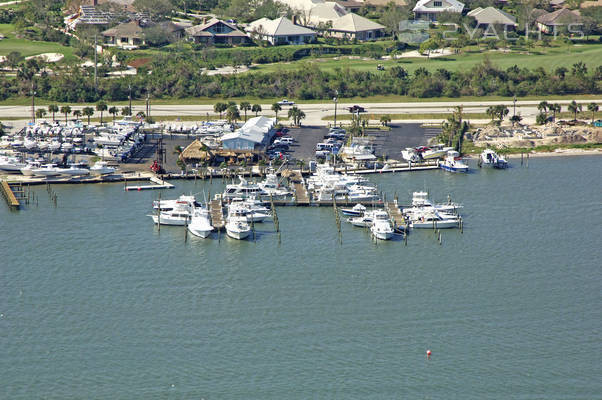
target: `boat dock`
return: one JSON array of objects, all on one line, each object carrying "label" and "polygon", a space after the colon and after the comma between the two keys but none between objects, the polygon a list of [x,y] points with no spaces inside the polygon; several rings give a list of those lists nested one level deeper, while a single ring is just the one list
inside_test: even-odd
[{"label": "boat dock", "polygon": [[221,201],[215,199],[210,201],[209,206],[209,210],[211,218],[211,225],[218,230],[224,229],[225,225],[223,211],[223,207]]},{"label": "boat dock", "polygon": [[299,170],[293,170],[291,175],[289,179],[293,185],[295,196],[295,201],[296,205],[307,206],[310,204],[309,195],[302,176],[302,172]]},{"label": "boat dock", "polygon": [[12,186],[8,182],[3,180],[0,187],[3,195],[7,202],[8,206],[12,209],[19,209],[21,204],[17,196],[22,197],[23,191],[21,185],[13,184]]},{"label": "boat dock", "polygon": [[404,226],[406,222],[402,213],[396,201],[392,202],[388,202],[384,204],[384,208],[388,213],[395,227]]},{"label": "boat dock", "polygon": [[153,176],[148,179],[152,182],[156,184],[152,185],[138,185],[124,186],[124,191],[140,191],[144,190],[165,189],[173,189],[175,186],[172,184],[155,176]]}]

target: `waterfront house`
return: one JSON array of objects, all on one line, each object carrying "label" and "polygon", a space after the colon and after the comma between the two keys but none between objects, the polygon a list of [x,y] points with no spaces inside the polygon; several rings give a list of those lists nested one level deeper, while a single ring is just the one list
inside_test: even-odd
[{"label": "waterfront house", "polygon": [[[559,28],[566,27],[572,24],[576,25],[581,23],[582,19],[578,12],[563,8],[553,12],[544,14],[540,16],[536,19],[536,23],[541,32],[548,33],[558,32]],[[578,26],[573,29],[577,30]]]},{"label": "waterfront house", "polygon": [[329,30],[330,34],[335,37],[360,40],[363,41],[374,40],[385,35],[385,27],[373,21],[353,13],[349,13],[341,17],[332,21],[332,26]]},{"label": "waterfront house", "polygon": [[195,25],[188,28],[185,31],[189,38],[195,43],[199,43],[211,45],[216,44],[223,44],[236,45],[248,42],[249,38],[246,34],[237,29],[234,25],[216,18],[212,18],[212,19],[199,25]]},{"label": "waterfront house", "polygon": [[295,24],[290,20],[284,17],[273,20],[262,18],[250,23],[244,30],[249,33],[252,38],[266,41],[273,45],[290,44],[302,44],[314,42],[316,39],[316,33],[312,30]]},{"label": "waterfront house", "polygon": [[467,13],[467,16],[472,17],[476,20],[478,27],[482,29],[486,33],[494,35],[498,34],[502,33],[490,29],[493,27],[500,26],[507,30],[513,30],[517,25],[515,17],[501,10],[491,7],[483,8],[479,7]]},{"label": "waterfront house", "polygon": [[461,13],[464,8],[464,4],[456,0],[419,0],[413,10],[416,19],[420,19],[430,21],[437,21],[437,16],[443,12],[454,13]]},{"label": "waterfront house", "polygon": [[264,150],[269,144],[275,133],[274,127],[276,123],[276,119],[263,116],[259,116],[248,119],[244,125],[239,129],[233,132],[228,133],[222,136],[220,140],[224,150]]}]

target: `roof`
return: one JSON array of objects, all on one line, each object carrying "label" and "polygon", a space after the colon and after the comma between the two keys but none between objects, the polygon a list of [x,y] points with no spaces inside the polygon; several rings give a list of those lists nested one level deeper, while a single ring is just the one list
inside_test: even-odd
[{"label": "roof", "polygon": [[581,16],[576,12],[563,8],[556,11],[546,14],[539,16],[536,21],[537,22],[544,25],[562,25],[570,23],[577,22],[581,21]]},{"label": "roof", "polygon": [[248,32],[257,31],[261,30],[266,36],[278,36],[301,35],[315,35],[315,32],[310,29],[298,25],[292,24],[294,23],[285,17],[281,17],[274,20],[270,20],[265,17],[250,23],[245,30]]},{"label": "roof", "polygon": [[347,14],[347,11],[340,5],[334,2],[327,2],[317,5],[310,10],[309,19],[314,23],[320,22],[331,21],[341,17]]},{"label": "roof", "polygon": [[456,0],[439,0],[443,3],[441,7],[435,7],[430,4],[434,2],[434,0],[419,0],[416,5],[413,9],[414,12],[452,12],[461,13],[464,7],[464,4]]},{"label": "roof", "polygon": [[360,16],[354,13],[350,13],[333,21],[332,29],[336,31],[351,32],[358,32],[376,30],[384,29],[384,26],[370,20],[366,18]]},{"label": "roof", "polygon": [[364,6],[365,4],[366,3],[357,1],[349,0],[336,0],[335,2],[340,6],[347,8],[359,8]]},{"label": "roof", "polygon": [[[185,29],[186,33],[192,36],[247,36],[239,30],[233,25],[220,19],[213,18],[204,24],[195,25]],[[220,23],[232,29],[232,31],[227,33],[221,34],[215,34],[205,31],[218,23]]]},{"label": "roof", "polygon": [[479,24],[485,24],[490,25],[494,24],[509,25],[516,26],[516,18],[513,16],[501,10],[497,9],[493,7],[488,7],[484,9],[480,8],[471,11],[466,15],[474,17]]},{"label": "roof", "polygon": [[268,118],[264,116],[259,116],[248,119],[242,127],[236,131],[225,134],[221,138],[222,141],[226,140],[241,139],[257,143],[262,143],[270,130],[276,124],[275,118]]},{"label": "roof", "polygon": [[364,3],[367,4],[377,6],[385,6],[392,2],[396,5],[401,6],[407,6],[409,1],[405,0],[365,0]]},{"label": "roof", "polygon": [[151,23],[147,25],[142,25],[135,21],[130,22],[121,24],[109,29],[102,32],[102,36],[118,36],[136,38],[142,38],[146,29],[155,26],[159,26],[165,31],[171,33],[183,30],[183,27],[180,26],[169,21],[165,21],[157,24]]},{"label": "roof", "polygon": [[546,11],[542,9],[538,9],[536,8],[532,10],[530,15],[531,17],[536,19],[542,15],[547,14],[547,11]]},{"label": "roof", "polygon": [[292,10],[301,11],[308,11],[312,9],[315,5],[320,4],[324,2],[323,0],[276,0],[277,2],[289,6]]}]

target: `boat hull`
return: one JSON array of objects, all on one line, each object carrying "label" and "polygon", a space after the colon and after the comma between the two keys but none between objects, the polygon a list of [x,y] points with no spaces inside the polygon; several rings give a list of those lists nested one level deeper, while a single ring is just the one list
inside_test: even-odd
[{"label": "boat hull", "polygon": [[[177,226],[185,226],[187,221],[185,220],[187,219],[179,218],[161,217],[160,220],[160,224],[162,225]],[[155,224],[159,224],[159,217],[156,215],[151,215],[152,218]]]},{"label": "boat hull", "polygon": [[378,231],[372,230],[372,234],[375,235],[373,236],[380,240],[390,240],[392,237],[394,232],[393,231],[389,232]]},{"label": "boat hull", "polygon": [[195,236],[203,238],[206,238],[210,236],[213,230],[213,228],[209,229],[209,227],[201,228],[203,227],[195,227],[191,225],[188,226],[188,231]]},{"label": "boat hull", "polygon": [[233,239],[242,240],[246,238],[250,235],[250,230],[238,231],[240,230],[234,230],[226,228],[227,235]]},{"label": "boat hull", "polygon": [[468,166],[451,166],[444,164],[442,164],[440,165],[441,169],[445,170],[449,172],[460,173],[465,173],[469,170]]},{"label": "boat hull", "polygon": [[437,229],[444,229],[455,228],[459,227],[459,220],[444,220],[442,221],[438,221],[434,223],[431,221],[423,222],[417,221],[412,223],[412,228],[417,229],[433,229],[434,227]]}]

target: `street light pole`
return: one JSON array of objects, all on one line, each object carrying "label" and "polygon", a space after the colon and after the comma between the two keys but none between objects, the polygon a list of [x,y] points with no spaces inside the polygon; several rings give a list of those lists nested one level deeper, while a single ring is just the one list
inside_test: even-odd
[{"label": "street light pole", "polygon": [[337,110],[338,94],[338,90],[335,90],[335,97],[333,97],[333,99],[335,106],[334,121],[334,125],[336,128],[337,120],[336,122],[337,114]]},{"label": "street light pole", "polygon": [[132,113],[132,101],[131,88],[131,84],[128,85],[129,93],[129,97],[128,95],[129,103],[129,114],[131,117]]},{"label": "street light pole", "polygon": [[34,85],[32,82],[32,88],[31,92],[32,98],[32,107],[31,105],[32,111],[32,120],[34,124],[36,122],[35,109],[35,97],[36,93],[34,89]]},{"label": "street light pole", "polygon": [[146,102],[146,112],[147,120],[150,119],[150,97],[149,93],[147,93]]},{"label": "street light pole", "polygon": [[514,96],[513,101],[514,105],[513,110],[513,116],[516,116],[516,104],[517,100],[516,96]]}]

